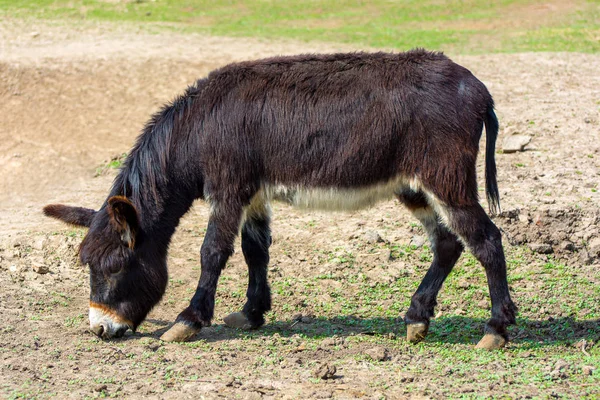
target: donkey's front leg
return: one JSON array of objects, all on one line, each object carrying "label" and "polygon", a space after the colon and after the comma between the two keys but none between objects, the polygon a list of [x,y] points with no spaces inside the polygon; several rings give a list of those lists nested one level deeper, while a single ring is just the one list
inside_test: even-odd
[{"label": "donkey's front leg", "polygon": [[[168,341],[185,341],[199,332],[202,327],[210,326],[214,311],[215,294],[219,277],[222,270],[233,251],[233,245],[241,217],[241,208],[238,213],[228,207],[222,207],[227,211],[219,215],[215,211],[210,217],[206,234],[201,249],[201,276],[195,293],[188,307],[179,314],[174,325],[165,333],[161,336],[161,340]],[[215,210],[220,209],[215,206]]]},{"label": "donkey's front leg", "polygon": [[270,214],[268,204],[261,204],[254,204],[247,210],[246,219],[242,227],[241,242],[242,249],[249,271],[249,279],[247,291],[247,301],[242,312],[235,312],[224,318],[224,322],[231,327],[245,329],[256,329],[265,323],[264,314],[271,309],[271,299],[267,276],[267,271],[269,260],[269,248],[271,244],[271,237],[269,224],[270,220]]}]

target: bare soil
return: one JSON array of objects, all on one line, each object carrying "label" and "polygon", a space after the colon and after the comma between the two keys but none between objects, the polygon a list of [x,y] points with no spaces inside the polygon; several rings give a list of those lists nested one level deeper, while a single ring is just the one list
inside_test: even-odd
[{"label": "bare soil", "polygon": [[[583,338],[590,353],[598,339],[598,305],[600,301],[600,55],[585,54],[506,54],[452,57],[472,71],[488,86],[496,101],[501,127],[498,150],[507,135],[518,133],[533,137],[525,152],[497,154],[503,213],[494,220],[504,230],[513,292],[521,309],[521,326],[513,329],[514,342],[503,352],[503,361],[480,365],[478,372],[439,363],[439,352],[470,349],[481,334],[481,327],[488,314],[487,289],[481,269],[464,257],[457,269],[476,271],[448,283],[449,293],[440,295],[438,334],[417,347],[404,343],[405,327],[398,321],[429,263],[422,230],[396,200],[353,214],[302,212],[277,204],[274,209],[271,273],[274,309],[264,330],[248,333],[227,329],[221,318],[243,306],[247,275],[241,251],[233,255],[219,285],[215,323],[190,344],[163,344],[157,339],[189,301],[199,275],[199,252],[208,212],[201,202],[184,218],[173,241],[169,261],[171,279],[167,294],[138,331],[120,340],[103,342],[87,331],[88,272],[76,260],[77,247],[85,232],[42,217],[41,208],[50,202],[99,208],[117,171],[104,166],[128,150],[149,115],[196,79],[229,62],[281,54],[359,50],[336,44],[260,41],[168,33],[150,34],[125,25],[91,24],[72,25],[6,19],[0,25],[0,397],[92,397],[109,396],[141,398],[377,398],[469,396],[566,396],[597,392],[598,371],[590,379],[581,377],[591,360],[571,346]],[[540,376],[549,376],[549,385],[518,381],[518,358],[530,343],[539,341],[582,356],[559,368],[553,359],[540,358]],[[558,263],[568,270],[574,282],[587,281],[583,294],[559,293],[545,287],[544,268]],[[566,309],[560,295],[582,298],[580,306]],[[561,332],[552,320],[567,324],[568,333]]]}]

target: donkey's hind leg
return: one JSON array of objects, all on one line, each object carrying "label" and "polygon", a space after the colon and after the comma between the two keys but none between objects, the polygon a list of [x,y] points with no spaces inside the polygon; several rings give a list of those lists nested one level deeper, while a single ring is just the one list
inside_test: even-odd
[{"label": "donkey's hind leg", "polygon": [[256,329],[265,323],[264,314],[271,309],[271,300],[270,289],[267,278],[267,271],[269,260],[269,248],[271,244],[270,221],[270,210],[268,204],[261,199],[255,199],[246,211],[246,218],[242,227],[241,238],[242,249],[249,272],[249,279],[247,293],[247,301],[242,311],[233,313],[224,318],[224,322],[231,327],[246,329]]},{"label": "donkey's hind leg", "polygon": [[438,216],[426,200],[423,193],[405,189],[398,194],[399,200],[417,217],[424,227],[428,235],[434,256],[433,261],[417,290],[412,297],[410,306],[405,316],[405,322],[407,326],[407,340],[414,343],[421,341],[427,335],[430,319],[433,315],[438,293],[443,283],[463,251],[463,246],[456,236],[440,223]]},{"label": "donkey's hind leg", "polygon": [[478,344],[476,348],[493,349],[501,348],[508,340],[507,326],[515,323],[517,309],[510,297],[508,284],[505,258],[501,241],[501,234],[499,230],[493,223],[480,205],[477,202],[474,206],[446,207],[448,223],[453,232],[459,235],[472,253],[484,267],[488,283],[492,306],[491,317],[485,327],[485,335]]}]

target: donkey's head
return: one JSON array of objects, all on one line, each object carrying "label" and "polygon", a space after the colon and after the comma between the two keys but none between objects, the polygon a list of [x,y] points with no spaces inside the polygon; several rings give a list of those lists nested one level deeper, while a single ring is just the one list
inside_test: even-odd
[{"label": "donkey's head", "polygon": [[129,328],[135,330],[164,293],[168,280],[165,257],[159,250],[144,242],[144,235],[140,228],[139,218],[135,207],[127,198],[120,196],[110,197],[105,206],[98,211],[84,208],[59,205],[49,205],[44,208],[45,214],[70,224],[90,228],[80,246],[79,256],[82,263],[89,265],[90,271],[90,307],[89,312],[90,330],[102,338],[121,337]]}]

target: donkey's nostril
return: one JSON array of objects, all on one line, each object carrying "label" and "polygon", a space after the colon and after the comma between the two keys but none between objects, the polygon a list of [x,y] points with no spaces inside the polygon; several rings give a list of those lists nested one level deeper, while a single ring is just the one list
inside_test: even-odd
[{"label": "donkey's nostril", "polygon": [[95,334],[101,338],[105,330],[105,327],[102,325],[98,325],[90,328],[91,331]]}]

